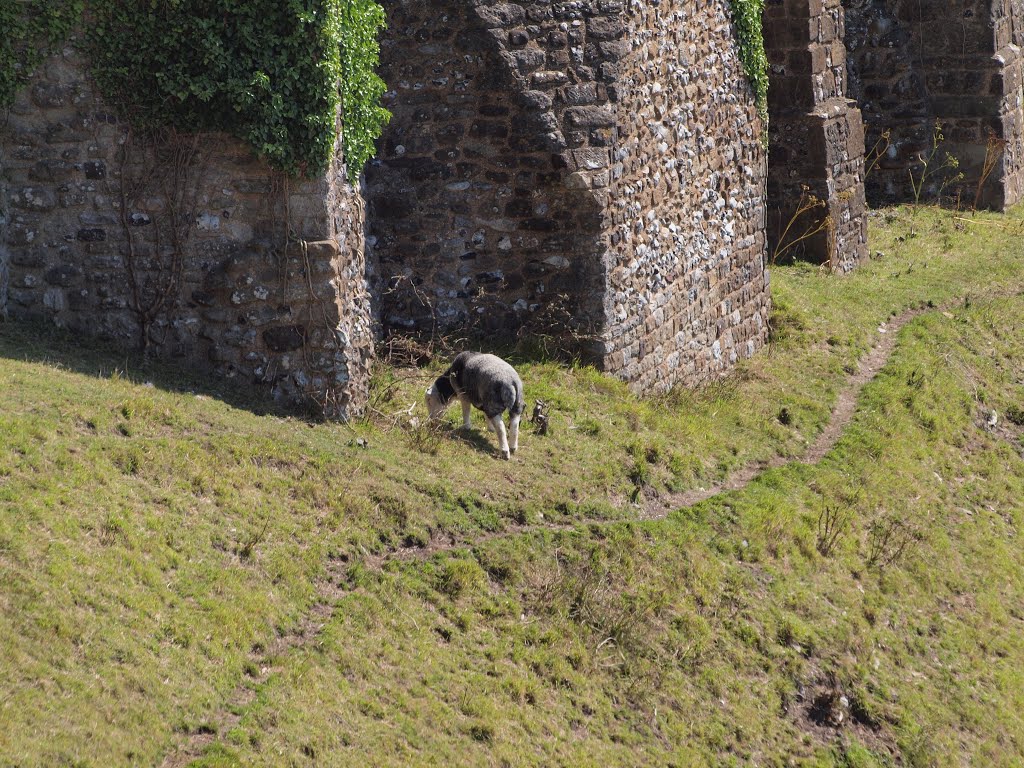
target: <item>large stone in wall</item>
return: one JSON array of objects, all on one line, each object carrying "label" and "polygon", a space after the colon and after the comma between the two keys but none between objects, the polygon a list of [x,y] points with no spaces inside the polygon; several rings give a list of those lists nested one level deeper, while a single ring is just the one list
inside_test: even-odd
[{"label": "large stone in wall", "polygon": [[44,63],[18,98],[0,132],[0,201],[7,200],[6,232],[0,223],[0,250],[9,260],[8,312],[12,317],[45,319],[77,332],[109,338],[129,348],[140,348],[225,377],[251,382],[286,401],[306,404],[328,416],[345,418],[359,412],[367,396],[373,329],[364,258],[364,216],[361,195],[347,184],[340,158],[326,175],[313,181],[290,180],[273,171],[239,141],[220,134],[140,136],[102,104],[85,73],[87,65],[71,47]]},{"label": "large stone in wall", "polygon": [[[850,96],[856,99],[864,115],[868,153],[867,197],[874,204],[955,199],[959,205],[1002,209],[1020,200],[1024,165],[1022,126],[1024,119],[1024,93],[1021,88],[1021,37],[1024,26],[1024,7],[1016,0],[898,0],[883,3],[876,0],[845,0],[847,23],[845,40],[849,53]],[[946,163],[947,155],[956,159],[956,166]]]},{"label": "large stone in wall", "polygon": [[391,87],[387,104],[395,115],[367,177],[370,232],[380,284],[381,317],[386,330],[465,331],[570,344],[645,392],[705,380],[753,353],[766,340],[768,301],[764,231],[765,152],[753,96],[739,60],[727,2],[651,4],[616,0],[570,3],[436,2],[393,0],[386,2],[390,29],[382,47],[383,76]]}]

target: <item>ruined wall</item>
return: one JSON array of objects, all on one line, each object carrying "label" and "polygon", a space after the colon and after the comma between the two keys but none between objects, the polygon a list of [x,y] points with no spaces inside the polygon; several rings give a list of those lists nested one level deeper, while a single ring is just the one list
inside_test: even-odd
[{"label": "ruined wall", "polygon": [[[846,0],[846,45],[849,51],[850,93],[860,104],[867,127],[866,146],[885,148],[884,131],[889,131],[888,147],[866,179],[868,198],[875,205],[913,200],[910,171],[920,178],[921,164],[917,157],[932,155],[935,126],[939,122],[944,140],[929,165],[934,171],[949,152],[958,159],[965,178],[957,191],[972,205],[986,158],[1007,142],[1006,150],[983,189],[978,203],[999,209],[1020,199],[1021,145],[1020,42],[1013,43],[1024,16],[1019,0],[894,0]],[[922,199],[932,200],[938,194],[946,175],[941,173],[925,184]]]},{"label": "ruined wall", "polygon": [[764,154],[753,96],[738,59],[726,1],[703,4],[594,0],[566,3],[428,3],[419,0],[385,2],[391,31],[382,49],[383,76],[393,86],[388,105],[395,115],[382,143],[382,157],[367,174],[371,229],[382,282],[381,309],[385,327],[459,326],[495,316],[494,331],[524,327],[533,334],[557,333],[566,327],[587,337],[582,342],[595,360],[644,391],[704,379],[757,350],[766,335],[767,278],[764,272]]},{"label": "ruined wall", "polygon": [[[840,0],[767,0],[764,16],[765,49],[769,59],[771,85],[769,90],[770,140],[768,180],[768,225],[769,253],[780,258],[800,257],[830,265],[847,272],[867,257],[867,214],[864,186],[864,138],[862,117],[854,102],[848,99],[846,53],[843,41],[845,19]],[[816,199],[822,205],[809,207]]]},{"label": "ruined wall", "polygon": [[1000,96],[1001,138],[1005,142],[999,164],[993,175],[1002,181],[1002,205],[1007,208],[1024,200],[1024,0],[994,0],[992,14],[996,53],[994,57],[998,70],[997,75],[993,79],[993,87]]},{"label": "ruined wall", "polygon": [[[340,162],[325,179],[301,183],[284,181],[237,140],[217,135],[183,136],[151,142],[137,135],[106,108],[85,76],[85,64],[71,47],[44,64],[17,101],[0,133],[0,195],[7,197],[7,224],[2,240],[9,254],[8,312],[16,318],[46,318],[72,330],[178,358],[221,375],[254,380],[284,399],[315,402],[330,415],[349,416],[365,401],[372,336],[363,251],[363,213],[360,195],[346,184]],[[308,243],[280,247],[289,228]]]},{"label": "ruined wall", "polygon": [[[366,171],[369,228],[380,288],[381,317],[385,330],[468,328],[511,335],[524,325],[543,333],[568,324],[582,334],[593,334],[602,318],[603,276],[598,242],[600,208],[586,190],[573,187],[562,151],[566,146],[550,110],[556,89],[578,89],[570,100],[581,105],[597,99],[593,78],[582,88],[570,74],[567,32],[535,26],[522,6],[501,5],[479,11],[463,0],[432,2],[385,2],[389,31],[382,43],[382,76],[391,88],[384,101],[394,115],[381,143],[381,153]],[[533,39],[544,35],[544,50]]]},{"label": "ruined wall", "polygon": [[736,49],[728,0],[700,4],[673,0],[656,5],[637,0],[629,3],[623,42],[629,47],[617,66],[616,135],[606,227],[611,263],[608,367],[646,391],[666,388],[675,382],[696,383],[753,354],[766,340],[769,305],[765,253],[765,155],[761,122]]}]

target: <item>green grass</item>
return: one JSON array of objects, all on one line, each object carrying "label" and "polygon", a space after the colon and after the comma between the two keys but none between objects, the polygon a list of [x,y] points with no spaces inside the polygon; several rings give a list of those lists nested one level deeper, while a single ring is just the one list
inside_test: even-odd
[{"label": "green grass", "polygon": [[[541,438],[524,425],[520,453],[509,463],[498,461],[478,413],[472,436],[405,425],[409,405],[423,419],[422,391],[437,370],[381,370],[376,380],[374,418],[351,425],[309,423],[224,385],[196,380],[34,327],[0,326],[0,765],[156,765],[197,733],[212,737],[197,765],[836,765],[1016,765],[1024,751],[1024,571],[1017,539],[1024,516],[1023,428],[1010,417],[1024,407],[1024,334],[1022,211],[961,223],[946,211],[920,210],[914,218],[906,209],[881,212],[872,221],[872,262],[842,279],[805,265],[774,269],[772,347],[721,382],[644,401],[593,369],[517,359],[530,398],[550,404],[552,433]],[[949,304],[908,324],[888,366],[862,393],[854,420],[832,452],[816,467],[793,461],[746,486],[655,522],[640,523],[631,500],[706,485],[738,467],[778,455],[796,460],[821,430],[845,378],[887,319],[907,308]],[[325,598],[333,608],[316,638],[280,645]],[[820,520],[827,508],[839,530],[831,547],[821,545]],[[994,431],[983,427],[991,409],[1001,415]]]}]

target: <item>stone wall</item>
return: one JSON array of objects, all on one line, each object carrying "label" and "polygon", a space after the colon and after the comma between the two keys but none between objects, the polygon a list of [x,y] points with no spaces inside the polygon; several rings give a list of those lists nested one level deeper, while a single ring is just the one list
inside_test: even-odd
[{"label": "stone wall", "polygon": [[769,305],[768,276],[765,270],[765,156],[762,124],[737,51],[728,0],[695,4],[684,0],[666,0],[660,4],[631,0],[620,44],[624,48],[614,81],[616,132],[613,148],[612,184],[605,198],[605,232],[610,266],[606,365],[644,391],[660,390],[680,382],[694,384],[729,369],[739,359],[751,356],[766,340]]},{"label": "stone wall", "polygon": [[[932,171],[941,166],[947,152],[957,158],[965,180],[947,191],[960,194],[962,203],[973,204],[986,159],[1007,146],[979,195],[979,204],[999,209],[1020,199],[1021,173],[1021,72],[1019,32],[1024,10],[1018,0],[846,0],[848,24],[845,39],[849,53],[850,93],[859,101],[867,127],[866,147],[885,149],[866,181],[868,197],[874,205],[914,200],[910,172],[920,179],[923,156]],[[934,200],[951,174],[938,173],[925,183],[921,199]],[[941,125],[943,140],[933,157],[936,124]]]},{"label": "stone wall", "polygon": [[1001,138],[1005,143],[999,165],[994,172],[996,179],[1002,181],[1002,206],[1008,207],[1024,200],[1024,0],[994,0],[992,15],[996,51],[994,59],[999,72],[993,79],[993,87],[1000,96]]},{"label": "stone wall", "polygon": [[[127,347],[142,347],[219,374],[255,381],[284,399],[314,403],[330,415],[349,416],[364,402],[373,342],[363,249],[363,208],[359,194],[346,184],[340,162],[322,179],[302,183],[284,181],[237,140],[218,135],[140,137],[116,117],[94,93],[80,58],[71,47],[47,61],[20,95],[0,133],[0,200],[6,199],[6,230],[1,241],[9,256],[8,313],[16,318],[44,318],[77,332],[113,339]],[[303,241],[283,247],[289,229]]]},{"label": "stone wall", "polygon": [[564,152],[568,146],[551,107],[561,93],[575,110],[576,127],[586,133],[583,122],[597,120],[594,130],[608,132],[608,116],[594,113],[599,83],[577,77],[570,64],[570,39],[576,30],[561,30],[548,8],[539,10],[510,5],[475,6],[462,0],[436,2],[393,0],[385,2],[389,32],[382,42],[382,76],[391,87],[384,103],[394,114],[381,145],[380,155],[366,171],[369,229],[380,288],[381,317],[384,329],[450,330],[456,328],[513,335],[524,326],[541,333],[569,325],[580,334],[591,337],[600,326],[603,310],[603,269],[600,259],[600,208],[587,189],[573,182]]},{"label": "stone wall", "polygon": [[867,222],[864,183],[864,137],[861,113],[847,95],[846,53],[843,41],[845,19],[840,0],[767,0],[764,17],[765,46],[770,65],[769,114],[771,119],[768,182],[769,213],[768,220],[769,249],[774,257],[800,257],[828,264],[845,272],[867,257]]},{"label": "stone wall", "polygon": [[2,150],[0,150],[0,321],[6,320],[7,316],[8,288],[9,280],[9,253],[6,243],[7,222],[9,215],[9,204],[7,198],[7,186],[1,181],[4,177],[4,162]]},{"label": "stone wall", "polygon": [[650,4],[639,0],[473,4],[394,0],[386,3],[390,32],[382,50],[383,77],[393,86],[388,105],[395,115],[382,143],[382,156],[367,174],[371,230],[381,284],[381,310],[385,328],[476,328],[509,336],[522,327],[532,334],[573,332],[589,356],[644,391],[703,380],[755,351],[766,338],[767,277],[764,271],[764,154],[753,96],[737,56],[727,2]]}]

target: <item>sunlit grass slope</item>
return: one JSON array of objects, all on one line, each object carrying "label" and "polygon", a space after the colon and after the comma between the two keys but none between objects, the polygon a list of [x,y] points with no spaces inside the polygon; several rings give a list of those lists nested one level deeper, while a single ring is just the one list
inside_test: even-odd
[{"label": "sunlit grass slope", "polygon": [[[218,384],[192,380],[35,327],[0,325],[0,765],[156,765],[201,733],[211,740],[197,760],[203,765],[746,765],[1013,765],[1024,752],[1024,568],[1017,537],[1024,513],[1024,333],[1024,212],[961,221],[948,212],[921,210],[896,210],[873,219],[871,263],[841,279],[804,264],[773,269],[773,344],[725,381],[644,401],[592,369],[517,359],[530,399],[543,398],[552,412],[549,436],[525,431],[513,462],[497,461],[485,430],[467,437],[410,426],[407,411],[423,419],[422,390],[444,361],[422,370],[382,369],[375,384],[373,418],[352,425],[310,424]],[[855,419],[834,449],[815,467],[797,461],[825,423],[842,384],[888,318],[910,307],[934,307],[906,327],[884,372],[862,392]],[[733,469],[778,455],[795,460],[747,486],[656,522],[638,523],[638,503],[719,480]],[[339,591],[322,632],[273,659],[269,679],[252,666],[323,599],[328,572]],[[219,725],[240,697],[232,728]]]}]

